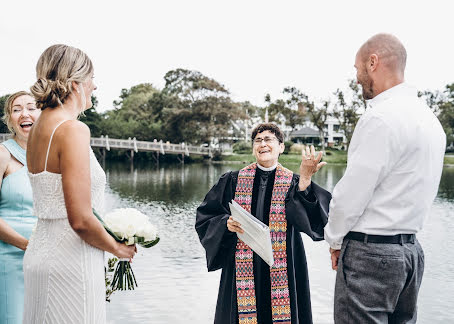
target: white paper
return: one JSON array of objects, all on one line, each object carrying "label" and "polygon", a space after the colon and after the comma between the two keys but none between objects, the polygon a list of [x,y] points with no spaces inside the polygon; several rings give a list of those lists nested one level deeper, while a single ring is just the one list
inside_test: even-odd
[{"label": "white paper", "polygon": [[232,200],[229,204],[232,217],[236,221],[240,223],[244,233],[237,233],[237,236],[246,244],[258,255],[271,267],[274,263],[272,247],[269,227],[244,209],[236,202]]}]

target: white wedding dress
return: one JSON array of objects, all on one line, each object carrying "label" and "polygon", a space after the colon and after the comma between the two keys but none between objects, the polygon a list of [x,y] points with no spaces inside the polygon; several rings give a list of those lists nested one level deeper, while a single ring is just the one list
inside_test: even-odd
[{"label": "white wedding dress", "polygon": [[[24,258],[24,279],[25,285],[24,324],[34,323],[41,324],[45,323],[66,324],[72,323],[83,324],[101,324],[106,322],[104,265],[104,253],[81,239],[70,226],[67,216],[63,192],[61,174],[52,173],[47,171],[47,160],[53,135],[60,122],[54,130],[49,142],[44,171],[36,174],[29,174],[33,191],[34,211],[38,219],[37,226],[31,236]],[[106,177],[92,150],[90,150],[91,194],[92,207],[99,212],[103,212],[104,193],[106,181]]]}]

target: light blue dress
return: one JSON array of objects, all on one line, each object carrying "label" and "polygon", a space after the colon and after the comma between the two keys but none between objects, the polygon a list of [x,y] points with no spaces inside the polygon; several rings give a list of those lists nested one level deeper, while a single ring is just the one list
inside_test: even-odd
[{"label": "light blue dress", "polygon": [[[33,205],[32,190],[26,167],[26,152],[12,138],[0,144],[8,149],[8,150],[24,167],[6,177],[2,181],[0,193],[0,217],[6,221],[12,228],[24,237],[29,238],[33,227],[37,220],[33,215]],[[0,241],[0,324],[18,324],[22,322],[24,295],[23,260],[24,252],[18,248]]]}]

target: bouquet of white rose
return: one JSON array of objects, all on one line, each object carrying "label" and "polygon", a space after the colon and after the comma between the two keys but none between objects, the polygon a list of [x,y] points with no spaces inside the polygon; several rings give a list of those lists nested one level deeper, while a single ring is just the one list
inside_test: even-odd
[{"label": "bouquet of white rose", "polygon": [[[150,222],[147,216],[135,209],[131,208],[117,209],[107,214],[102,218],[93,210],[94,215],[97,217],[106,230],[116,241],[131,245],[136,243],[145,248],[149,248],[157,244],[160,240],[157,234],[157,230]],[[110,284],[112,292],[116,290],[133,290],[137,283],[134,274],[130,265],[129,260],[119,259]]]}]

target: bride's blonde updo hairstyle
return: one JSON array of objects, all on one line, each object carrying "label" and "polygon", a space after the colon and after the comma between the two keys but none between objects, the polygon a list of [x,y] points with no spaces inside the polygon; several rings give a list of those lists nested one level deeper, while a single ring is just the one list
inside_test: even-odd
[{"label": "bride's blonde updo hairstyle", "polygon": [[93,73],[93,65],[89,57],[83,52],[77,48],[61,44],[57,44],[49,47],[41,55],[36,66],[37,80],[30,89],[35,98],[37,107],[43,110],[46,108],[53,108],[63,104],[68,97],[74,90],[72,84],[73,81],[79,84],[86,81]]}]

